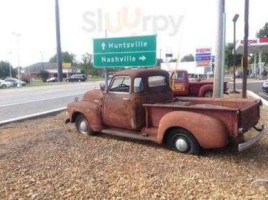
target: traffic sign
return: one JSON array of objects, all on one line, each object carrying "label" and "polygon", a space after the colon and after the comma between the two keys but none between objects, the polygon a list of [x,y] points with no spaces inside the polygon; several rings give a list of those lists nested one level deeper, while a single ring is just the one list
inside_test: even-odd
[{"label": "traffic sign", "polygon": [[102,68],[109,67],[107,68],[128,67],[154,67],[156,63],[156,34],[151,36],[126,37],[120,38],[112,38],[94,39],[94,66],[97,68]]}]

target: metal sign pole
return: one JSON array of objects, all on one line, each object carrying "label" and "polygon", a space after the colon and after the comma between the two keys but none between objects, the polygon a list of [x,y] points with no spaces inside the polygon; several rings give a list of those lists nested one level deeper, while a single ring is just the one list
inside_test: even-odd
[{"label": "metal sign pole", "polygon": [[245,28],[244,33],[245,31],[244,40],[244,47],[243,64],[243,82],[242,97],[245,98],[247,97],[247,80],[248,62],[248,39],[249,21],[249,0],[245,0]]},{"label": "metal sign pole", "polygon": [[[105,68],[105,89],[108,90],[108,70],[106,65]],[[107,38],[107,30],[105,30],[105,38]]]}]

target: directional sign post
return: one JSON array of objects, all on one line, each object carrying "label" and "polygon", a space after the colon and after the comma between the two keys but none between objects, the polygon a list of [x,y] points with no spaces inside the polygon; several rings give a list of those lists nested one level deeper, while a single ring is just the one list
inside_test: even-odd
[{"label": "directional sign post", "polygon": [[151,36],[128,37],[120,38],[112,38],[94,39],[94,66],[97,68],[105,68],[105,67],[109,68],[132,67],[154,67],[156,64],[156,35]]}]

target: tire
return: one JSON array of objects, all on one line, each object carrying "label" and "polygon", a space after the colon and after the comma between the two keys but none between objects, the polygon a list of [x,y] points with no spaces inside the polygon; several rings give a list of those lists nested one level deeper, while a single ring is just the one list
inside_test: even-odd
[{"label": "tire", "polygon": [[212,98],[213,96],[213,91],[211,90],[207,90],[204,94],[203,96],[206,98]]},{"label": "tire", "polygon": [[4,89],[8,87],[6,85],[2,85],[3,90]]},{"label": "tire", "polygon": [[166,142],[168,147],[177,152],[186,154],[199,155],[200,153],[200,149],[201,149],[199,144],[195,137],[188,131],[185,131],[187,130],[176,128],[178,129],[174,129],[167,135]]},{"label": "tire", "polygon": [[88,121],[84,115],[81,114],[77,116],[75,124],[76,128],[78,132],[79,133],[84,135],[87,136],[93,135],[93,133],[89,126],[89,122]]}]

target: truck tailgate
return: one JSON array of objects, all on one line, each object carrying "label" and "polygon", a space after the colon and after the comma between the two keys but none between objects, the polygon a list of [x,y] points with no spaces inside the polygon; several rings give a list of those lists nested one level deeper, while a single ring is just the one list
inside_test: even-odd
[{"label": "truck tailgate", "polygon": [[257,124],[260,118],[260,109],[261,101],[259,100],[260,101],[256,101],[250,105],[245,108],[240,110],[239,115],[239,128],[242,128],[242,131],[245,132],[247,131],[255,125]]}]

